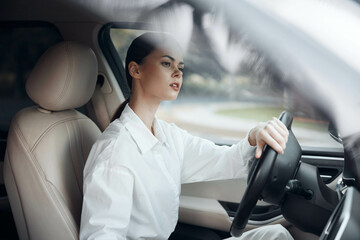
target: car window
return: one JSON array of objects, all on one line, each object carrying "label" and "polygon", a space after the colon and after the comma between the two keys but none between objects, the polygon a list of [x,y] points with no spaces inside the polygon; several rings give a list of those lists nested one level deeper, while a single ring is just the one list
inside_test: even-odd
[{"label": "car window", "polygon": [[26,81],[31,71],[39,58],[49,47],[62,40],[62,38],[55,27],[51,25],[40,23],[28,24],[14,23],[2,23],[0,26],[0,104],[0,121],[1,157],[4,155],[5,147],[7,134],[11,120],[16,113],[23,108],[34,104],[29,98],[26,93],[25,86]]},{"label": "car window", "polygon": [[[245,137],[249,130],[259,122],[263,122],[279,116],[283,110],[290,110],[294,114],[293,130],[298,140],[302,146],[333,148],[343,147],[328,135],[328,121],[305,101],[281,83],[280,78],[272,69],[270,63],[248,43],[240,37],[233,36],[225,41],[234,43],[226,48],[215,49],[211,37],[206,35],[206,30],[199,33],[193,32],[191,39],[184,54],[185,70],[184,68],[183,85],[177,100],[164,102],[160,105],[157,116],[162,119],[176,124],[180,127],[195,135],[209,139],[219,144],[232,144]],[[123,69],[127,49],[133,39],[147,31],[143,30],[122,28],[111,28],[110,35],[112,42],[122,62]],[[232,50],[241,54],[232,56]],[[215,38],[213,41],[222,41]]]}]

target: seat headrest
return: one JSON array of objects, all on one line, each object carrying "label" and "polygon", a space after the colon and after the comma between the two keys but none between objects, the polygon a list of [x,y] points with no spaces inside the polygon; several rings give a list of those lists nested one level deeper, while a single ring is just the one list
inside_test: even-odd
[{"label": "seat headrest", "polygon": [[58,111],[75,108],[82,106],[88,102],[93,94],[96,84],[98,69],[97,60],[95,55],[91,48],[75,42],[71,42],[66,41],[58,44],[48,49],[41,57],[35,66],[28,79],[26,85],[26,91],[30,98],[42,108],[52,111]]}]

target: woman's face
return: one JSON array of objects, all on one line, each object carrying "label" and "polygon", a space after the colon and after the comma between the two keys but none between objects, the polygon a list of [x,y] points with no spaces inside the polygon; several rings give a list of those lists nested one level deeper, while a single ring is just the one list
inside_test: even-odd
[{"label": "woman's face", "polygon": [[139,71],[138,86],[141,87],[141,91],[146,99],[151,99],[159,101],[170,100],[175,100],[177,97],[181,87],[183,79],[183,73],[184,65],[182,56],[180,51],[157,48],[146,57],[141,65],[139,65]]}]

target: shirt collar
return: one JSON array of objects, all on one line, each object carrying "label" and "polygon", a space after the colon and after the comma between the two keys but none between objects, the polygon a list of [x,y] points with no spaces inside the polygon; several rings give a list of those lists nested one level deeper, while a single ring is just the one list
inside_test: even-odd
[{"label": "shirt collar", "polygon": [[154,133],[156,138],[160,141],[160,143],[165,145],[168,146],[169,146],[167,142],[166,135],[165,135],[161,126],[158,119],[155,117],[153,124]]},{"label": "shirt collar", "polygon": [[166,137],[156,117],[154,120],[153,126],[155,137],[151,132],[145,125],[143,122],[130,107],[127,103],[119,119],[124,125],[130,133],[132,137],[142,153],[145,153],[155,146],[159,142],[163,144],[167,145]]}]

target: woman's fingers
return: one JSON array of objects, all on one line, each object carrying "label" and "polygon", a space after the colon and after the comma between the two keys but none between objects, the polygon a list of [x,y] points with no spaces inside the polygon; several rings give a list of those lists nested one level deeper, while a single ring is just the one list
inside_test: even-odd
[{"label": "woman's fingers", "polygon": [[289,133],[286,127],[281,121],[276,118],[273,118],[273,119],[269,121],[263,126],[259,128],[258,129],[256,136],[256,144],[257,146],[255,158],[260,158],[261,155],[264,147],[267,144],[271,147],[276,151],[281,154],[283,153],[286,147],[286,141],[287,143]]},{"label": "woman's fingers", "polygon": [[282,154],[284,149],[285,149],[285,144],[282,143],[285,141],[281,141],[281,139],[276,140],[270,133],[269,130],[270,132],[269,128],[265,127],[259,134],[259,141],[257,145],[258,145],[262,150],[266,143],[267,144],[271,147],[277,152]]},{"label": "woman's fingers", "polygon": [[255,156],[255,158],[260,158],[261,157],[264,146],[261,147],[260,145],[257,145]]},{"label": "woman's fingers", "polygon": [[282,136],[287,139],[289,134],[288,130],[284,124],[278,119],[277,118],[273,118],[273,124]]},{"label": "woman's fingers", "polygon": [[287,132],[287,128],[286,127],[278,118],[274,117],[273,116],[273,120],[277,122],[281,127],[283,129],[285,129],[283,130]]},{"label": "woman's fingers", "polygon": [[286,145],[286,137],[285,137],[278,131],[277,127],[270,124],[266,126],[265,129],[272,139],[276,141],[281,147],[283,149],[285,149]]}]

